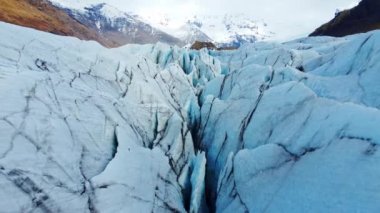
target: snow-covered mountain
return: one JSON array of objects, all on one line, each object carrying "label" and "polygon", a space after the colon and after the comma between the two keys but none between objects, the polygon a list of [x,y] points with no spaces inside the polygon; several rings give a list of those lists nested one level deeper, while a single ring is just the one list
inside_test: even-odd
[{"label": "snow-covered mountain", "polygon": [[55,5],[65,10],[67,14],[80,23],[88,27],[97,31],[103,38],[116,42],[115,46],[119,46],[130,43],[143,44],[161,42],[181,46],[183,45],[182,41],[162,31],[161,31],[142,21],[137,17],[121,11],[114,7],[105,3],[97,4],[91,4],[83,2],[82,3],[74,1],[58,0],[51,0]]},{"label": "snow-covered mountain", "polygon": [[234,51],[198,51],[161,44],[127,45],[120,48],[108,49],[95,42],[88,42],[0,22],[0,210],[4,212],[237,212],[378,212],[380,205],[379,167],[380,161],[380,84],[380,31],[340,38],[320,37],[305,38],[281,44],[261,42],[244,46]]},{"label": "snow-covered mountain", "polygon": [[272,37],[274,33],[269,31],[265,22],[252,19],[243,14],[233,15],[200,15],[179,19],[175,17],[171,17],[167,14],[148,13],[142,14],[135,14],[131,12],[124,12],[110,5],[104,3],[98,4],[91,4],[91,1],[50,0],[53,4],[65,10],[67,14],[82,24],[90,28],[98,31],[104,38],[119,44],[134,43],[138,43],[142,44],[160,42],[182,46],[190,46],[196,41],[209,42],[213,42],[219,47],[238,47],[246,43],[251,43],[265,40]]},{"label": "snow-covered mountain", "polygon": [[273,36],[273,32],[269,31],[265,22],[261,21],[257,21],[250,18],[243,14],[233,15],[199,15],[187,18],[183,20],[179,20],[166,14],[142,14],[143,20],[155,27],[179,38],[187,44],[191,44],[196,41],[211,42],[215,43],[219,46],[224,47],[238,47],[245,43],[251,43],[267,39]]}]

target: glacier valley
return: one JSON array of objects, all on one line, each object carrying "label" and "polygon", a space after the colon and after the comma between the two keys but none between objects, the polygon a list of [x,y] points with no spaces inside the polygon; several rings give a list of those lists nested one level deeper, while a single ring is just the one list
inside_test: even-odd
[{"label": "glacier valley", "polygon": [[235,51],[190,50],[164,44],[146,45],[129,45],[109,50],[94,42],[84,42],[75,38],[58,36],[0,22],[0,212],[9,212],[248,212],[379,212],[380,208],[380,130],[380,30],[341,38],[321,37],[305,38],[280,44],[262,42],[246,45]]}]

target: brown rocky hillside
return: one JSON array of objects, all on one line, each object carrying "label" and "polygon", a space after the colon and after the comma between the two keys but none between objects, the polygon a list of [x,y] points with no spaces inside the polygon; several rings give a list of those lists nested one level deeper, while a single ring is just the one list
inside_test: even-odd
[{"label": "brown rocky hillside", "polygon": [[0,0],[0,21],[37,29],[43,31],[49,32],[60,35],[73,36],[83,40],[93,40],[97,41],[103,45],[109,47],[117,46],[116,42],[109,41],[101,37],[96,31],[85,26],[73,19],[61,9],[54,6],[47,0]]},{"label": "brown rocky hillside", "polygon": [[310,36],[319,36],[324,35],[337,37],[366,32],[378,29],[380,29],[380,0],[362,0],[359,5],[349,10],[341,11],[343,12],[338,13],[334,19],[315,30]]}]

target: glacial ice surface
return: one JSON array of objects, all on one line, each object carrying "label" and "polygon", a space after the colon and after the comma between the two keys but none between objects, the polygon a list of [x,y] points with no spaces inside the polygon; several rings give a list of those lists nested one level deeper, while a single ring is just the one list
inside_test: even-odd
[{"label": "glacial ice surface", "polygon": [[209,199],[215,200],[215,212],[377,212],[380,208],[377,201],[380,197],[380,182],[374,179],[380,172],[378,167],[380,135],[378,129],[380,122],[379,105],[380,97],[378,93],[380,31],[341,38],[318,37],[301,39],[283,44],[258,43],[246,46],[234,52],[217,52],[211,53],[222,62],[222,69],[227,74],[216,78],[208,83],[201,96],[201,131],[202,145],[207,154],[207,173],[206,184],[210,193]]},{"label": "glacial ice surface", "polygon": [[260,42],[242,47],[235,51],[192,51],[162,44],[148,45],[129,45],[115,49],[106,49],[94,42],[84,42],[74,38],[58,36],[0,22],[0,209],[5,212],[263,212],[378,212],[380,208],[380,182],[380,155],[378,151],[380,140],[380,85],[380,32],[376,31],[342,38],[318,37],[300,39],[282,44]]}]

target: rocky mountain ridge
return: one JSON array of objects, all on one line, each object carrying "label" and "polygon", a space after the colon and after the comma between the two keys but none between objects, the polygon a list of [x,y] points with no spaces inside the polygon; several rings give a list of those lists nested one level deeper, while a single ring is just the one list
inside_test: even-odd
[{"label": "rocky mountain ridge", "polygon": [[155,28],[150,25],[139,20],[139,18],[121,11],[107,4],[103,3],[89,6],[79,9],[61,6],[57,2],[55,5],[64,9],[68,15],[80,23],[96,31],[104,38],[115,42],[119,46],[132,43],[140,44],[144,44],[161,42],[173,45],[183,46],[182,41],[174,37]]},{"label": "rocky mountain ridge", "polygon": [[107,47],[118,47],[130,43],[138,43],[142,44],[162,42],[174,45],[182,46],[183,42],[174,37],[154,28],[148,24],[140,21],[135,17],[119,11],[111,6],[104,4],[93,5],[89,7],[85,7],[80,10],[71,8],[60,7],[56,4],[52,4],[49,0],[30,0],[10,1],[2,0],[0,7],[0,21],[11,23],[44,31],[60,35],[70,36],[74,36],[82,40],[94,40]]},{"label": "rocky mountain ridge", "polygon": [[226,49],[237,48],[243,44],[266,40],[274,34],[268,31],[264,22],[251,19],[242,14],[238,15],[208,16],[195,16],[189,18],[178,26],[173,27],[173,23],[175,19],[166,17],[157,18],[148,14],[144,17],[130,13],[123,12],[112,6],[104,3],[96,4],[63,0],[31,0],[9,1],[3,0],[0,9],[0,21],[11,23],[36,29],[60,35],[73,36],[83,40],[94,40],[107,47],[117,47],[132,43],[145,44],[161,42],[173,45],[190,47],[196,41],[214,43],[217,47]]},{"label": "rocky mountain ridge", "polygon": [[363,33],[378,29],[380,29],[380,13],[378,12],[380,9],[380,1],[376,0],[362,0],[359,5],[351,9],[342,11],[337,13],[334,19],[315,30],[310,36],[320,36],[324,35],[329,36],[338,36],[338,37],[360,33]]}]

